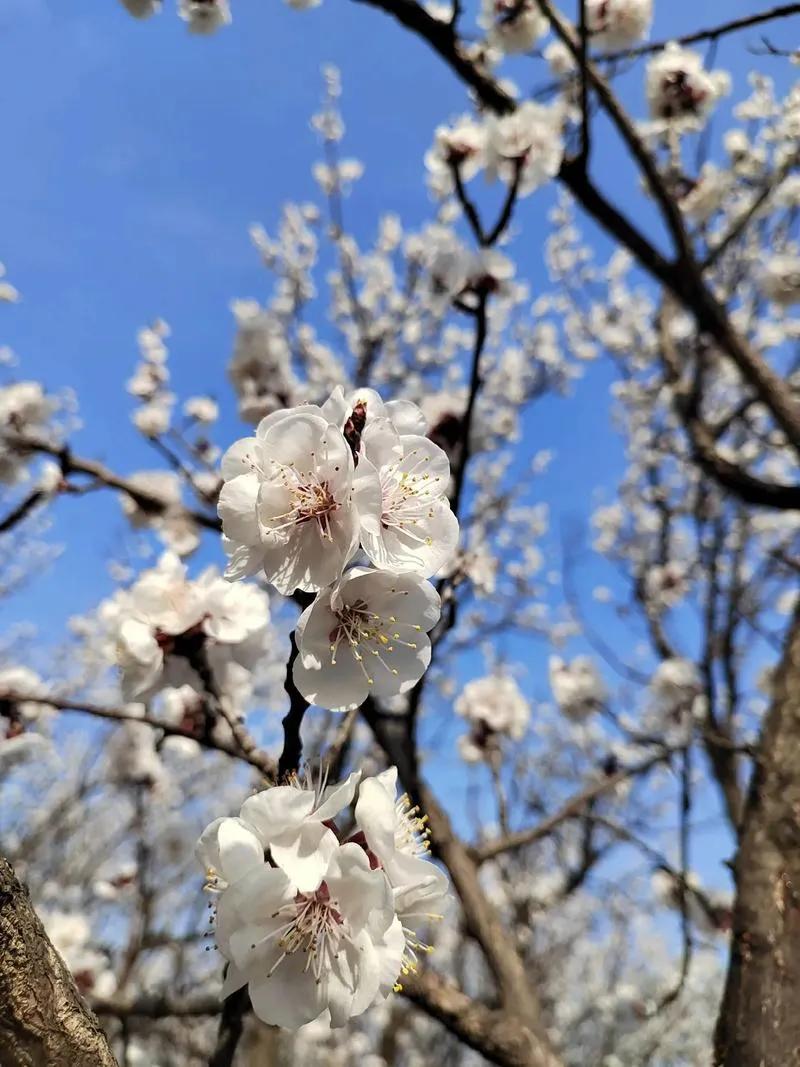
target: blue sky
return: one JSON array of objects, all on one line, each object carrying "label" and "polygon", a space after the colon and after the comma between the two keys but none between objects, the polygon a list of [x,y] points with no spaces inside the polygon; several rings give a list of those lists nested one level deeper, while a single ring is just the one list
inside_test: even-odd
[{"label": "blue sky", "polygon": [[[241,434],[224,374],[234,332],[228,304],[233,297],[265,297],[267,281],[246,234],[250,222],[274,226],[282,203],[316,196],[309,166],[319,155],[308,121],[321,96],[320,66],[331,61],[343,70],[346,153],[363,159],[367,171],[347,209],[357,236],[366,240],[382,211],[396,211],[413,228],[431,214],[420,165],[436,124],[465,109],[465,93],[430,51],[377,12],[343,0],[326,0],[318,10],[298,14],[276,0],[233,0],[234,25],[210,38],[191,37],[171,10],[145,23],[132,20],[116,0],[0,0],[0,96],[3,100],[4,161],[0,174],[0,257],[25,300],[0,316],[0,342],[10,344],[21,358],[20,374],[76,390],[85,427],[73,440],[75,450],[107,460],[123,473],[159,463],[128,422],[132,404],[123,387],[136,362],[135,331],[158,315],[170,322],[173,384],[179,396],[208,390],[224,404],[217,438],[224,444]],[[531,451],[552,447],[559,459],[541,489],[551,500],[554,522],[586,514],[586,503],[600,484],[611,490],[620,468],[619,445],[610,437],[607,399],[608,369],[598,364],[578,387],[574,400],[547,402],[530,422]],[[90,501],[61,500],[55,510],[54,536],[66,545],[67,561],[46,572],[3,608],[2,620],[32,619],[52,638],[61,633],[68,614],[87,610],[111,587],[101,563],[114,553],[126,531],[115,499],[97,496]],[[765,6],[749,0],[656,0],[655,37],[669,36]],[[549,195],[543,194],[524,202],[524,235],[514,246],[520,272],[536,291],[547,283],[541,257]],[[630,175],[616,146],[601,133],[595,142],[595,170],[615,192]],[[744,93],[744,73],[754,63],[742,47],[758,39],[752,31],[721,47],[716,63],[734,71],[734,98]],[[634,108],[641,114],[641,69],[623,83]],[[222,559],[216,542],[203,549],[205,559]],[[536,83],[516,67],[522,89]],[[768,69],[780,78],[783,63]]]},{"label": "blue sky", "polygon": [[[420,164],[435,124],[464,108],[464,92],[427,48],[375,11],[339,0],[328,0],[313,12],[295,13],[277,0],[234,0],[234,25],[210,38],[192,37],[170,10],[146,22],[133,21],[116,0],[0,0],[0,92],[4,101],[4,164],[0,174],[1,258],[25,301],[2,316],[0,339],[18,351],[22,373],[76,389],[86,428],[74,438],[75,447],[110,460],[123,471],[150,464],[152,456],[129,425],[130,402],[122,386],[136,359],[135,330],[158,315],[173,326],[171,369],[177,392],[186,394],[201,385],[224,401],[220,440],[238,434],[224,372],[232,341],[231,297],[263,297],[267,283],[246,235],[251,221],[273,225],[283,201],[315,196],[309,169],[318,152],[308,121],[320,98],[320,65],[331,61],[343,69],[347,152],[364,160],[367,172],[348,211],[357,235],[367,239],[381,211],[397,211],[412,227],[427,218],[430,208]],[[570,514],[599,483],[613,484],[615,473],[604,399],[606,372],[597,366],[578,390],[568,425],[558,403],[537,411],[535,448],[552,447],[559,453],[557,507]],[[95,564],[122,534],[114,501],[94,504],[67,502],[58,507],[58,535],[68,543],[77,588],[67,590],[46,577],[30,591],[32,609],[46,599],[49,619],[57,625],[66,610],[91,603],[104,581]],[[514,246],[521,273],[536,289],[547,283],[540,258],[549,196],[542,195],[525,202],[524,237]],[[719,20],[719,2],[660,1],[654,33],[659,37]],[[596,171],[618,186],[622,166],[615,145],[596,138]],[[727,45],[720,55],[742,73],[741,49]],[[725,2],[725,17],[754,8],[751,1]],[[88,534],[84,517],[87,506],[95,510]],[[627,90],[639,97],[638,71]],[[529,77],[516,68],[523,89]]]}]

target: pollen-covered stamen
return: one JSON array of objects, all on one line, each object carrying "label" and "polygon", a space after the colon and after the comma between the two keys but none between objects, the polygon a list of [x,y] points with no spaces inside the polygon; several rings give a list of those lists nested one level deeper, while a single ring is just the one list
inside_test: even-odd
[{"label": "pollen-covered stamen", "polygon": [[381,526],[385,529],[393,529],[401,532],[416,543],[431,545],[431,536],[415,534],[414,528],[434,518],[433,504],[442,496],[441,476],[428,474],[426,468],[430,461],[430,455],[425,455],[414,461],[410,467],[404,466],[418,454],[415,449],[407,457],[383,468],[380,473],[382,498]]},{"label": "pollen-covered stamen", "polygon": [[220,893],[226,888],[227,884],[221,877],[217,871],[213,866],[208,866],[205,872],[205,880],[203,886],[204,891],[214,894]]},{"label": "pollen-covered stamen", "polygon": [[413,806],[407,792],[396,800],[395,808],[397,818],[395,832],[395,846],[397,850],[406,854],[421,857],[427,856],[430,851],[429,837],[431,833],[427,827],[428,815],[419,816],[419,806]]},{"label": "pollen-covered stamen", "polygon": [[[289,493],[289,510],[271,518],[269,526],[270,532],[274,533],[311,522],[315,522],[321,539],[333,541],[330,525],[332,516],[340,507],[327,480],[319,470],[316,453],[311,452],[311,470],[300,471],[293,465],[272,461],[273,472]],[[328,441],[322,441],[325,449],[324,462],[328,460]]]},{"label": "pollen-covered stamen", "polygon": [[338,954],[340,941],[344,933],[345,921],[335,901],[331,897],[327,884],[323,881],[319,888],[311,894],[298,893],[294,900],[274,913],[273,918],[283,917],[286,921],[259,942],[252,944],[253,949],[265,945],[276,938],[280,954],[268,972],[268,978],[273,975],[287,956],[300,952],[308,954],[304,970],[310,970],[317,982]]},{"label": "pollen-covered stamen", "polygon": [[358,664],[369,685],[375,684],[365,664],[365,657],[369,656],[379,662],[383,668],[393,675],[397,675],[398,671],[385,656],[389,658],[394,651],[393,641],[415,649],[417,644],[403,641],[398,633],[391,632],[396,622],[395,616],[384,617],[369,610],[365,602],[360,600],[351,605],[347,605],[336,612],[337,624],[329,634],[331,665],[336,665],[339,649],[342,644],[348,646],[353,657]]}]

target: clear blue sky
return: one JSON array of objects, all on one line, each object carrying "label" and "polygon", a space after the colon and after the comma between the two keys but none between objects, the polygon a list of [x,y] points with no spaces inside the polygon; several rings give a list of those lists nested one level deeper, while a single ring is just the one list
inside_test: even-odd
[{"label": "clear blue sky", "polygon": [[[318,10],[297,14],[277,0],[233,0],[234,25],[210,38],[191,37],[171,10],[146,22],[133,21],[115,0],[0,0],[0,97],[3,101],[3,164],[0,170],[0,257],[25,300],[0,314],[0,343],[9,343],[20,356],[22,374],[77,391],[86,428],[74,437],[75,449],[108,460],[122,472],[159,464],[128,422],[132,404],[123,387],[136,362],[135,331],[158,315],[170,322],[173,384],[179,396],[206,390],[221,399],[225,413],[217,432],[223,445],[240,434],[224,370],[232,345],[231,297],[265,297],[268,283],[246,234],[253,221],[273,227],[282,202],[316,196],[309,168],[318,151],[308,123],[321,95],[321,64],[331,61],[343,70],[346,152],[364,160],[367,172],[348,208],[357,236],[367,239],[381,211],[397,211],[412,228],[431,214],[420,165],[436,123],[465,108],[465,92],[426,48],[381,14],[345,0],[326,0]],[[556,531],[561,518],[587,515],[586,501],[600,484],[612,490],[620,468],[619,447],[609,438],[606,367],[596,366],[579,386],[575,400],[547,402],[531,422],[531,450],[555,449],[559,460],[541,488],[551,502]],[[57,505],[54,536],[66,544],[67,560],[40,577],[3,608],[0,620],[31,618],[52,638],[61,633],[67,615],[89,609],[111,586],[100,564],[114,553],[125,530],[116,499],[98,496],[90,501],[64,500]],[[766,0],[656,0],[655,37],[673,35],[767,6]],[[525,201],[524,236],[514,248],[521,272],[536,290],[547,283],[541,261],[548,195]],[[742,47],[758,38],[751,32],[721,46],[716,62],[733,70],[736,96],[745,92],[744,73],[753,63]],[[615,191],[628,176],[615,146],[597,138],[595,169]],[[641,113],[640,70],[625,87]],[[203,557],[222,559],[218,544],[209,542]],[[783,63],[769,68],[780,77]]]}]

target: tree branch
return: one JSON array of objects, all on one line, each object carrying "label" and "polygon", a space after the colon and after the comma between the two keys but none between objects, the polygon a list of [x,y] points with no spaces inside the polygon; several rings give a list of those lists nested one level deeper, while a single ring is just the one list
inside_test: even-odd
[{"label": "tree branch", "polygon": [[0,855],[0,1061],[4,1067],[54,1067],[65,1063],[73,1067],[118,1067],[107,1040],[95,1017],[83,1001],[65,964],[54,948],[31,904],[27,890],[19,881],[7,860]]}]

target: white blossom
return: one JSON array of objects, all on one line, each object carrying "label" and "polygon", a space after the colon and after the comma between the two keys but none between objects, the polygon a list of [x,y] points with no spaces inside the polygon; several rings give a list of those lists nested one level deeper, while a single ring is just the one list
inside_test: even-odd
[{"label": "white blossom", "polygon": [[355,844],[343,844],[333,852],[318,888],[302,893],[283,869],[262,863],[226,889],[220,897],[217,910],[217,946],[231,963],[224,988],[225,995],[246,984],[255,1014],[266,1023],[294,1030],[328,1012],[331,1027],[338,1028],[390,993],[400,969],[406,941],[394,910],[392,894],[383,872],[371,869],[365,851]]},{"label": "white blossom", "polygon": [[185,567],[173,553],[164,553],[156,567],[142,575],[129,590],[122,591],[100,606],[99,614],[109,628],[121,671],[123,692],[128,699],[145,695],[160,687],[189,683],[202,691],[203,685],[191,660],[195,645],[201,645],[220,687],[232,696],[239,690],[247,673],[262,650],[269,618],[268,600],[265,593],[251,585],[232,585],[221,578],[215,568],[209,568],[194,581],[188,580]]},{"label": "white blossom", "polygon": [[221,27],[231,22],[231,15],[228,0],[178,0],[178,10],[180,17],[185,20],[190,31],[197,34],[211,34]]},{"label": "white blossom", "polygon": [[599,709],[606,699],[606,687],[593,661],[588,656],[577,656],[570,662],[565,662],[561,657],[551,656],[549,660],[549,677],[552,693],[560,709],[568,718],[580,721]]},{"label": "white blossom", "polygon": [[528,52],[548,28],[547,20],[540,10],[535,0],[482,0],[481,13],[478,20],[481,27],[488,31],[488,41],[503,52],[510,54]]},{"label": "white blossom", "polygon": [[386,874],[393,891],[395,909],[402,922],[411,949],[426,947],[417,941],[414,929],[421,919],[435,915],[433,908],[441,906],[448,892],[448,879],[429,859],[428,833],[424,817],[420,817],[418,808],[412,805],[407,793],[397,797],[397,768],[391,767],[379,775],[364,780],[360,785],[355,811],[357,825],[364,835],[370,852],[376,857]]},{"label": "white blossom", "polygon": [[217,895],[216,942],[229,964],[222,995],[227,995],[246,984],[256,1015],[264,1022],[294,1030],[316,1019],[325,1027],[341,1027],[346,1021],[383,1002],[426,945],[419,940],[413,928],[443,902],[447,892],[447,877],[427,860],[427,831],[407,797],[396,798],[397,769],[393,768],[361,783],[355,810],[356,828],[346,842],[335,820],[353,801],[361,774],[357,771],[343,783],[326,788],[324,780],[311,790],[294,780],[288,785],[269,788],[244,801],[239,817],[215,819],[202,833],[195,853],[204,869],[207,887]]},{"label": "white blossom", "polygon": [[455,711],[469,722],[471,731],[463,743],[459,742],[460,753],[469,762],[491,755],[501,737],[519,740],[523,737],[530,718],[530,706],[513,678],[506,672],[496,672],[468,682],[455,702]]},{"label": "white blossom", "polygon": [[408,692],[427,669],[431,653],[427,632],[436,624],[440,613],[440,601],[433,585],[413,574],[400,574],[353,567],[336,584],[321,592],[313,604],[302,613],[296,629],[299,654],[293,669],[294,681],[301,694],[311,703],[337,711],[358,707],[371,693],[382,699]]},{"label": "white blossom", "polygon": [[653,11],[653,0],[587,0],[586,9],[587,26],[592,36],[592,43],[603,49],[624,49],[634,45],[647,35],[652,21]]},{"label": "white blossom", "polygon": [[719,99],[729,91],[729,78],[721,71],[708,72],[704,69],[702,56],[671,42],[650,60],[647,67],[646,91],[652,118],[669,124],[693,126],[703,121],[709,114]]},{"label": "white blossom", "polygon": [[130,14],[137,18],[146,19],[159,12],[162,6],[162,0],[121,0],[122,4]]},{"label": "white blossom", "polygon": [[220,492],[218,508],[223,527],[223,542],[230,559],[225,575],[233,580],[263,569],[267,578],[284,595],[299,589],[316,591],[336,580],[358,545],[358,518],[352,503],[354,463],[350,447],[338,427],[325,420],[319,408],[308,407],[277,412],[261,421],[255,437],[243,439],[235,443],[224,456],[221,467],[224,484]]},{"label": "white blossom", "polygon": [[462,181],[467,182],[478,173],[483,166],[486,141],[486,126],[465,114],[448,126],[440,126],[435,129],[433,146],[425,155],[425,163],[428,173],[428,184],[435,196],[440,197],[451,195],[454,189],[453,168],[457,168]]},{"label": "white blossom", "polygon": [[459,526],[447,496],[450,478],[449,460],[443,450],[425,437],[399,434],[387,418],[369,424],[362,437],[364,452],[356,477],[355,503],[359,513],[362,546],[372,563],[381,569],[400,572],[411,571],[423,577],[430,577],[451,560],[458,542]]},{"label": "white blossom", "polygon": [[783,254],[770,256],[763,265],[761,273],[760,284],[764,295],[775,304],[786,307],[800,303],[800,254]]},{"label": "white blossom", "polygon": [[487,119],[486,173],[488,178],[499,178],[508,184],[512,183],[519,169],[518,192],[521,196],[528,195],[558,174],[564,152],[562,128],[563,114],[559,105],[544,106],[526,100],[511,114],[499,117],[491,114]]},{"label": "white blossom", "polygon": [[216,402],[211,398],[207,396],[197,396],[189,398],[184,404],[183,407],[184,414],[200,423],[207,424],[215,422],[219,415],[219,408]]}]

